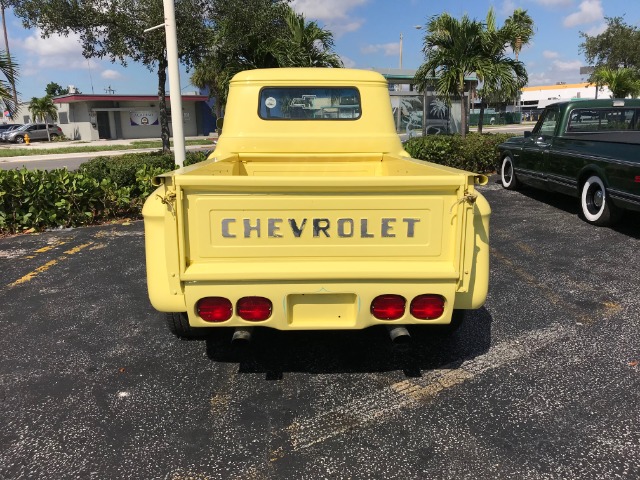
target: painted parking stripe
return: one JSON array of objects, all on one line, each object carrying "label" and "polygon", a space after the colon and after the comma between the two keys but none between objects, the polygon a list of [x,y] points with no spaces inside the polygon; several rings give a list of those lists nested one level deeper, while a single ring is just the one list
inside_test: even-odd
[{"label": "painted parking stripe", "polygon": [[452,365],[428,372],[420,379],[408,379],[393,384],[379,391],[330,410],[311,417],[298,419],[286,429],[290,436],[294,451],[305,449],[351,430],[364,427],[387,420],[402,410],[408,410],[419,407],[443,391],[469,381],[484,373],[529,356],[551,344],[575,334],[575,327],[563,327],[555,325],[545,329],[528,333],[513,340],[504,342],[493,347],[486,354],[480,355],[456,368]]},{"label": "painted parking stripe", "polygon": [[38,275],[47,271],[52,267],[61,262],[66,260],[76,253],[94,244],[94,242],[87,242],[87,243],[76,246],[64,252],[64,254],[39,266],[38,267],[12,283],[8,284],[8,287],[13,287],[30,281]]}]

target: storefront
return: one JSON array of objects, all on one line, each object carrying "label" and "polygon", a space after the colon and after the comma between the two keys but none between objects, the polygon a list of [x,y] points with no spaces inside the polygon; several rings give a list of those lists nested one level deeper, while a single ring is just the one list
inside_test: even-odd
[{"label": "storefront", "polygon": [[[145,95],[102,95],[70,94],[54,98],[53,101],[58,110],[58,118],[56,122],[68,139],[89,141],[101,139],[122,139],[157,138],[161,137],[159,102],[157,96]],[[182,95],[183,108],[182,115],[185,136],[193,136],[208,135],[215,130],[215,122],[210,108],[207,104],[208,97],[204,95]],[[32,121],[27,104],[23,102],[16,117],[16,122],[25,123]],[[170,99],[167,95],[166,100],[169,117],[171,121]]]}]

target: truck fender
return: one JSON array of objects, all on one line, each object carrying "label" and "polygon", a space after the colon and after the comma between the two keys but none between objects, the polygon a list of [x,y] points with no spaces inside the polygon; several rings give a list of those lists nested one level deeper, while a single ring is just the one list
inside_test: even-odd
[{"label": "truck fender", "polygon": [[179,276],[179,261],[177,247],[178,243],[177,232],[177,223],[175,212],[164,202],[166,186],[162,185],[152,193],[146,201],[142,211],[144,219],[147,283],[150,302],[156,310],[163,312],[186,312],[186,304]]}]

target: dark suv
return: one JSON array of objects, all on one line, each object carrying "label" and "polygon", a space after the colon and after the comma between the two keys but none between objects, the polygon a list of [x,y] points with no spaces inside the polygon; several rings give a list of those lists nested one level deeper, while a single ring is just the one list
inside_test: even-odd
[{"label": "dark suv", "polygon": [[54,124],[49,124],[49,137],[47,134],[47,126],[43,123],[29,123],[17,128],[6,132],[2,134],[2,140],[8,142],[21,143],[25,143],[25,133],[29,136],[30,141],[46,140],[50,137],[52,140],[63,135],[61,128]]}]

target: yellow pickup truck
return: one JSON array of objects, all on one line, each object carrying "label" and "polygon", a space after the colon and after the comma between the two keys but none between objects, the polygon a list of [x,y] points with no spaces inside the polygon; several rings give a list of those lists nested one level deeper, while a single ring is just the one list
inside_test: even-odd
[{"label": "yellow pickup truck", "polygon": [[377,325],[388,325],[392,339],[405,340],[409,324],[453,329],[461,323],[465,310],[482,307],[488,290],[490,206],[474,187],[488,180],[481,175],[412,159],[404,149],[394,128],[387,82],[381,75],[370,71],[313,68],[252,70],[237,74],[231,81],[223,130],[213,154],[204,162],[156,177],[157,188],[143,208],[148,292],[153,307],[166,314],[170,331],[181,337],[193,337],[207,327],[232,327],[236,338],[248,338],[252,327],[268,327],[283,330],[359,329]]}]

